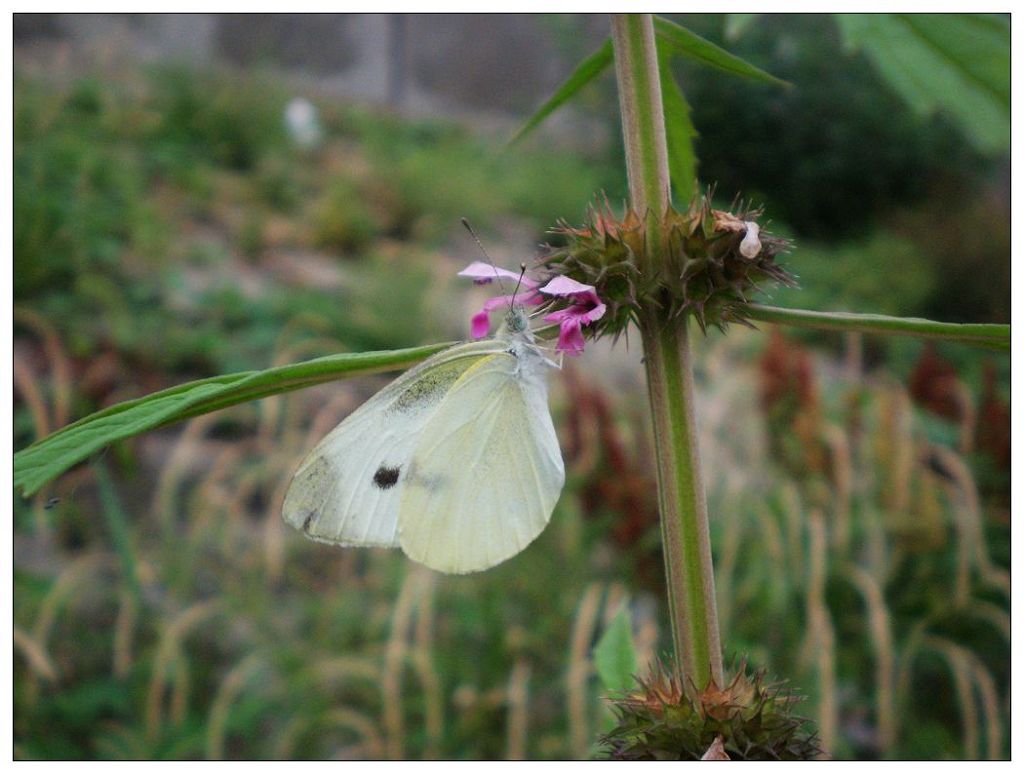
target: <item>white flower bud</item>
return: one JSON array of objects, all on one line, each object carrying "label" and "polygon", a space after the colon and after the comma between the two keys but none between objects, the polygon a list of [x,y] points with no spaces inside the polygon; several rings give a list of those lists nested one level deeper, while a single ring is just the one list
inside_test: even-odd
[{"label": "white flower bud", "polygon": [[759,239],[759,233],[760,229],[756,222],[745,222],[746,230],[746,234],[740,244],[739,249],[742,256],[748,259],[754,259],[759,253],[761,249],[761,243]]}]

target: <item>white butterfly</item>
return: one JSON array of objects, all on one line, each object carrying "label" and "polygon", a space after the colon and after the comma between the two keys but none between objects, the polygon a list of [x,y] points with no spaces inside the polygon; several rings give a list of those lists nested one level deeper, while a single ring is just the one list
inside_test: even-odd
[{"label": "white butterfly", "polygon": [[554,364],[534,342],[524,310],[516,305],[509,310],[504,325],[492,339],[457,345],[436,355],[394,380],[329,433],[300,465],[286,495],[283,510],[285,520],[314,540],[348,546],[399,546],[412,559],[443,573],[467,573],[487,569],[519,553],[545,529],[564,484],[564,467],[548,407],[546,373]]}]

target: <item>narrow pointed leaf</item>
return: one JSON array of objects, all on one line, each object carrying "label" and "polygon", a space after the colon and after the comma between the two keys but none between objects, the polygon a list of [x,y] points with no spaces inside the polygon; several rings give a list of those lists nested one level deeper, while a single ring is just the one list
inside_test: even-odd
[{"label": "narrow pointed leaf", "polygon": [[581,89],[590,83],[605,71],[613,61],[613,52],[610,38],[596,51],[582,61],[562,85],[526,122],[516,133],[510,141],[510,145],[514,144],[531,132],[552,113],[575,96]]},{"label": "narrow pointed leaf", "polygon": [[601,637],[594,649],[593,654],[595,668],[605,690],[609,692],[622,693],[626,691],[632,686],[637,669],[637,659],[632,636],[628,605],[623,605]]},{"label": "narrow pointed leaf", "polygon": [[660,43],[670,48],[672,52],[695,60],[704,64],[733,74],[783,86],[792,86],[787,82],[778,78],[734,55],[680,25],[661,17],[655,17],[654,24]]},{"label": "narrow pointed leaf", "polygon": [[214,377],[180,385],[99,411],[59,430],[17,453],[14,459],[14,485],[21,488],[25,496],[31,496],[46,483],[109,444],[150,430],[233,405],[331,381],[383,371],[404,369],[451,345],[447,343],[400,350],[335,355],[259,371],[251,371]]},{"label": "narrow pointed leaf", "polygon": [[979,149],[990,152],[1002,151],[1010,146],[1010,34],[1008,22],[1001,17],[981,14],[837,14],[836,19],[846,47],[853,50],[862,50],[889,84],[913,110],[925,116],[942,109],[955,120]]},{"label": "narrow pointed leaf", "polygon": [[1003,324],[965,324],[938,322],[926,319],[840,312],[824,312],[776,307],[757,304],[749,304],[743,307],[743,314],[748,319],[790,326],[823,330],[849,331],[887,335],[896,335],[952,341],[1007,352],[1010,348],[1010,326]]},{"label": "narrow pointed leaf", "polygon": [[659,71],[661,84],[667,146],[671,181],[678,195],[685,201],[689,201],[697,183],[697,159],[694,147],[694,141],[698,134],[691,120],[691,109],[671,70],[669,54],[659,50]]}]

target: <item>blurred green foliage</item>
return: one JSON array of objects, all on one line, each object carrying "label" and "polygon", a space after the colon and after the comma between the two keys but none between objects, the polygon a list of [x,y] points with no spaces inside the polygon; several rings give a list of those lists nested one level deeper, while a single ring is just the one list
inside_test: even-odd
[{"label": "blurred green foliage", "polygon": [[206,163],[241,171],[251,170],[269,153],[286,146],[287,138],[282,117],[288,94],[279,83],[265,76],[234,77],[224,74],[200,72],[180,66],[152,70],[148,80],[151,88],[147,108],[155,113],[156,119],[138,139],[157,148],[157,158],[169,160],[168,171],[183,165]]},{"label": "blurred green foliage", "polygon": [[[760,410],[750,406],[749,387],[739,389],[731,413],[711,412],[712,434],[733,451],[727,470],[747,469],[742,488],[728,483],[733,474],[723,473],[709,489],[716,568],[725,648],[738,658],[745,655],[791,678],[810,696],[815,718],[836,757],[946,758],[1006,755],[1009,648],[1009,480],[986,479],[984,469],[995,461],[980,444],[975,417],[940,418],[914,403],[886,368],[873,369],[868,379],[850,379],[831,370],[834,365],[774,336],[752,367],[740,345],[727,341],[709,354],[709,370],[732,379],[757,382]],[[751,453],[758,431],[754,412],[765,417],[768,447]],[[954,685],[966,679],[970,695],[962,696]],[[991,741],[964,748],[982,735]],[[978,400],[978,383],[965,389]]]},{"label": "blurred green foliage", "polygon": [[406,122],[386,120],[368,111],[346,110],[341,116],[327,111],[325,123],[364,148],[374,173],[352,192],[342,191],[342,202],[356,194],[366,202],[365,207],[375,209],[378,221],[377,233],[398,236],[414,235],[429,242],[446,232],[449,224],[464,216],[474,223],[489,224],[497,213],[518,216],[538,227],[538,237],[552,220],[552,212],[571,219],[579,218],[596,190],[623,190],[623,173],[609,161],[606,166],[576,154],[561,154],[554,150],[507,148],[475,136],[467,127],[434,121]]},{"label": "blurred green foliage", "polygon": [[93,79],[85,79],[60,98],[21,80],[17,84],[18,97],[15,118],[16,145],[14,157],[14,291],[17,299],[49,292],[67,292],[77,276],[93,271],[114,271],[121,265],[123,250],[139,250],[155,263],[160,257],[165,235],[162,220],[146,200],[147,180],[139,152],[116,143],[109,137],[111,117],[105,113]]},{"label": "blurred green foliage", "polygon": [[922,201],[937,182],[950,179],[963,186],[991,164],[974,152],[957,130],[941,117],[925,118],[909,109],[862,56],[844,52],[834,19],[828,14],[761,15],[747,26],[739,40],[723,42],[721,15],[682,16],[682,23],[795,86],[791,89],[776,89],[687,65],[677,65],[681,84],[693,111],[693,122],[698,131],[697,150],[701,181],[716,183],[724,199],[739,194],[765,204],[771,217],[790,226],[799,235],[835,241],[864,234],[892,211]]},{"label": "blurred green foliage", "polygon": [[870,312],[878,314],[907,315],[908,310],[920,309],[939,283],[937,268],[931,258],[918,245],[895,233],[880,230],[871,232],[862,240],[833,243],[802,242],[786,257],[785,266],[798,278],[799,288],[780,287],[770,292],[771,302],[786,306],[833,311]]},{"label": "blurred green foliage", "polygon": [[892,88],[919,114],[928,115],[940,109],[958,123],[970,141],[983,151],[991,153],[1006,152],[1010,143],[1010,20],[1008,15],[968,13],[948,14],[837,14],[835,18],[850,49],[863,49]]},{"label": "blurred green foliage", "polygon": [[[90,74],[67,83],[19,74],[17,80],[15,164],[15,303],[29,303],[55,324],[75,356],[87,357],[110,345],[139,365],[213,373],[265,365],[277,331],[300,312],[309,311],[327,323],[321,332],[354,349],[420,343],[430,330],[421,322],[422,290],[433,273],[410,265],[390,280],[387,289],[373,288],[382,272],[373,247],[379,238],[415,238],[433,245],[465,215],[484,233],[502,216],[519,218],[540,237],[555,216],[579,217],[594,191],[617,174],[571,154],[537,151],[502,153],[499,143],[480,140],[461,127],[438,122],[405,122],[390,116],[331,103],[322,104],[328,136],[320,149],[306,152],[292,146],[284,130],[285,87],[264,74],[243,75],[178,67],[156,67],[106,80]],[[263,260],[268,249],[316,250],[365,260],[345,267],[352,280],[340,291],[347,314],[326,294],[269,286],[265,292],[246,292],[217,267]],[[196,272],[216,275],[196,284]]]}]

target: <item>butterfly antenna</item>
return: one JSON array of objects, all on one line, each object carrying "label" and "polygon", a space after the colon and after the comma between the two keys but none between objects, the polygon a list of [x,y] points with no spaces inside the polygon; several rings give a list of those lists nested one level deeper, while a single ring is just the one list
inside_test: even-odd
[{"label": "butterfly antenna", "polygon": [[515,302],[515,298],[521,285],[527,267],[525,263],[520,264],[521,271],[514,290],[512,294],[512,305],[514,306]]},{"label": "butterfly antenna", "polygon": [[503,294],[505,294],[505,289],[501,276],[498,272],[494,263],[486,249],[473,228],[465,217],[460,219],[462,224],[466,229],[488,262],[494,270],[495,274],[495,278],[498,282]]}]

